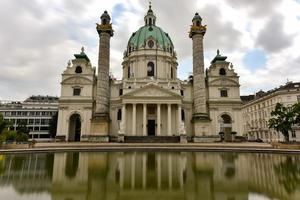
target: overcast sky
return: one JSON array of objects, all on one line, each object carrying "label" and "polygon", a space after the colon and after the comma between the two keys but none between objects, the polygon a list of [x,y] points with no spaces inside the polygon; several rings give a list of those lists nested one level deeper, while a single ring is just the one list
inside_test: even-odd
[{"label": "overcast sky", "polygon": [[[0,100],[23,100],[31,95],[60,95],[60,86],[61,74],[66,67],[68,60],[73,59],[73,53],[80,53],[80,49],[83,45],[94,66],[97,66],[98,45],[99,39],[94,24],[100,21],[100,17],[104,10],[108,11],[112,18],[115,34],[111,41],[111,71],[116,78],[121,78],[121,64],[124,51],[131,34],[144,24],[143,18],[148,8],[149,1],[141,0],[7,0],[0,0],[0,7]],[[179,78],[184,79],[192,72],[192,43],[188,36],[189,26],[196,11],[203,17],[203,23],[207,25],[207,32],[204,39],[205,59],[206,69],[216,53],[216,49],[220,49],[221,54],[228,56],[228,61],[232,62],[236,71],[240,75],[241,94],[250,94],[261,89],[267,90],[285,83],[289,80],[295,82],[300,80],[300,0],[152,0],[152,7],[157,17],[157,25],[170,35],[178,55]]]}]

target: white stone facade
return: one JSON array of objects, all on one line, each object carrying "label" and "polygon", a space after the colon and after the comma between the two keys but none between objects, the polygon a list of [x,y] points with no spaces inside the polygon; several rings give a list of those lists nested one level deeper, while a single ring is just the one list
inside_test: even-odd
[{"label": "white stone facade", "polygon": [[[101,24],[96,25],[100,38],[98,76],[84,52],[75,54],[75,58],[62,75],[61,90],[61,97],[59,103],[59,120],[57,132],[58,137],[70,141],[81,141],[85,140],[92,141],[116,141],[121,138],[131,136],[140,137],[144,136],[159,137],[179,137],[183,140],[187,138],[194,142],[215,141],[220,139],[219,134],[226,125],[226,132],[231,138],[232,132],[242,135],[241,121],[241,101],[239,97],[239,80],[238,76],[226,61],[226,57],[217,54],[207,72],[204,71],[203,42],[206,27],[201,24],[202,19],[197,13],[194,17],[190,35],[192,39],[194,75],[187,80],[183,81],[177,78],[177,72],[178,68],[177,57],[173,44],[168,34],[156,25],[156,18],[150,6],[145,18],[145,25],[131,35],[122,61],[123,76],[122,80],[108,79],[109,57],[109,45],[113,32],[110,19],[106,11],[101,17]],[[106,99],[109,99],[108,108],[109,119],[105,118]],[[221,97],[220,90],[226,88],[227,96]],[[227,74],[219,75],[219,68],[223,68]],[[109,96],[103,97],[109,84]],[[82,73],[75,72],[78,67],[82,67]],[[229,120],[224,126],[224,114]]]},{"label": "white stone facade", "polygon": [[[262,92],[258,92],[255,99],[245,104],[242,109],[244,134],[248,136],[248,139],[253,140],[260,139],[266,142],[284,141],[284,138],[282,134],[273,129],[268,129],[268,122],[271,117],[271,113],[275,108],[276,104],[279,103],[289,107],[296,103],[300,102],[300,83],[292,83],[290,82],[285,85],[275,89],[266,93]],[[297,134],[290,133],[290,141],[297,141],[300,139],[300,135],[298,133],[298,129],[296,126],[295,130]]]}]

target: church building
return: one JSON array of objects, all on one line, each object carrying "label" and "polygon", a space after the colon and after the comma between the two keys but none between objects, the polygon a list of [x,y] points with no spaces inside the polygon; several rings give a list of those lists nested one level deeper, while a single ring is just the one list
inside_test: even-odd
[{"label": "church building", "polygon": [[125,49],[122,64],[123,75],[122,80],[116,80],[110,77],[110,40],[114,33],[109,14],[105,11],[102,15],[100,22],[96,27],[99,37],[99,56],[97,69],[93,67],[83,48],[68,65],[62,75],[61,90],[61,96],[59,100],[59,109],[57,133],[57,138],[67,141],[130,142],[211,142],[220,140],[220,134],[224,139],[231,140],[233,135],[242,135],[242,121],[239,76],[234,72],[233,65],[218,51],[210,66],[205,71],[204,62],[203,40],[207,29],[202,23],[202,19],[198,13],[193,16],[189,32],[193,56],[193,75],[184,80],[177,78],[178,70],[177,54],[170,35],[157,25],[159,21],[150,6],[144,18],[144,25],[132,34],[129,38],[127,47],[119,47]]}]

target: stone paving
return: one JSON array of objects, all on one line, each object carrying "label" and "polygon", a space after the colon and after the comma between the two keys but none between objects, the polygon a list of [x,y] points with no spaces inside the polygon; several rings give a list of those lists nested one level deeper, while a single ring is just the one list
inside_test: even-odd
[{"label": "stone paving", "polygon": [[300,150],[294,149],[285,149],[273,148],[271,144],[267,143],[252,143],[248,142],[244,143],[188,143],[184,144],[180,143],[129,143],[83,143],[85,142],[60,143],[36,143],[34,147],[24,146],[25,145],[20,146],[16,145],[12,148],[0,149],[0,153],[25,153],[48,152],[54,152],[77,151],[139,151],[188,151],[211,152],[240,152],[251,153],[249,152],[258,153],[293,153],[300,154]]}]

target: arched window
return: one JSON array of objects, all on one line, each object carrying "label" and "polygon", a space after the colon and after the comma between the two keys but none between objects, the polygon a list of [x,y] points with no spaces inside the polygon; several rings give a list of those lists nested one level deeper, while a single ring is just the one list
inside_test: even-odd
[{"label": "arched window", "polygon": [[152,26],[152,18],[149,18],[149,25]]},{"label": "arched window", "polygon": [[226,70],[223,68],[222,67],[219,71],[219,75],[226,75]]},{"label": "arched window", "polygon": [[154,76],[154,63],[152,62],[148,62],[147,67],[147,76]]},{"label": "arched window", "polygon": [[81,66],[77,66],[75,70],[75,73],[80,74],[78,73],[82,73],[82,67]]},{"label": "arched window", "polygon": [[200,26],[200,21],[196,21],[196,26]]},{"label": "arched window", "polygon": [[102,22],[103,25],[106,25],[107,24],[107,20],[105,19],[103,19]]}]

